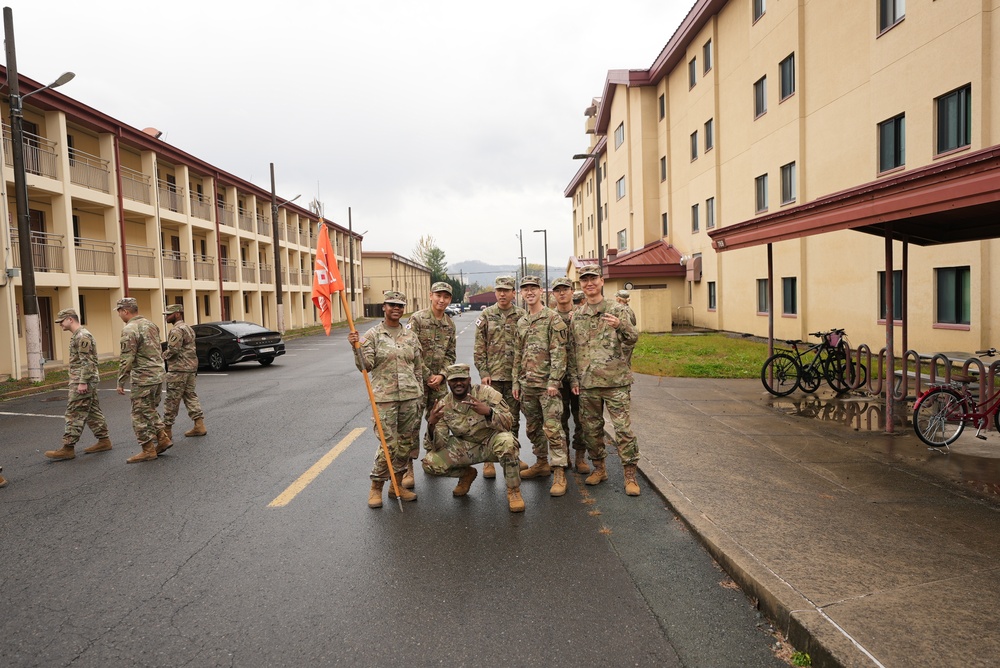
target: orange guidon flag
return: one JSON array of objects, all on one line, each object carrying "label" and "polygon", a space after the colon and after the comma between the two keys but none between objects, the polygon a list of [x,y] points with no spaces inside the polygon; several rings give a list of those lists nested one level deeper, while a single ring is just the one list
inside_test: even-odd
[{"label": "orange guidon flag", "polygon": [[314,273],[312,293],[312,300],[320,312],[320,318],[327,336],[329,336],[332,322],[331,297],[334,293],[345,290],[345,286],[330,242],[327,225],[321,222],[321,227],[318,242]]}]

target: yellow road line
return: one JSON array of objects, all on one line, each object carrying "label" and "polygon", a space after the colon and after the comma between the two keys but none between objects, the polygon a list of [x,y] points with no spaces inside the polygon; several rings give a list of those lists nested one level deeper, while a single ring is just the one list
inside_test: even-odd
[{"label": "yellow road line", "polygon": [[289,503],[302,491],[321,473],[359,436],[364,432],[365,428],[356,428],[312,466],[268,505],[269,508],[278,508],[283,507]]}]

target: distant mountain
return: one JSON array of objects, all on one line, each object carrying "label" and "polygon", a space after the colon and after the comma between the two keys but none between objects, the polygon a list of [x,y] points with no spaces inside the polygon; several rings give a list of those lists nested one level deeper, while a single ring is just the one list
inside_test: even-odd
[{"label": "distant mountain", "polygon": [[[448,263],[448,274],[453,277],[463,276],[466,284],[477,282],[482,285],[491,285],[493,280],[498,276],[509,275],[513,276],[520,271],[520,266],[515,264],[505,265],[493,265],[477,260],[469,260],[455,263]],[[556,278],[565,274],[565,267],[550,266],[548,273],[550,282]],[[544,280],[544,275],[540,277]]]}]

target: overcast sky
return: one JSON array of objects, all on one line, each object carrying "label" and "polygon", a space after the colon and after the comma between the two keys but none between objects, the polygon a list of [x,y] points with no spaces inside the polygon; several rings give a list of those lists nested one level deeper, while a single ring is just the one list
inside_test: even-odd
[{"label": "overcast sky", "polygon": [[269,190],[269,163],[275,163],[278,197],[301,196],[302,205],[318,195],[328,218],[346,226],[350,206],[355,231],[365,232],[365,250],[391,250],[409,257],[420,235],[431,234],[451,262],[476,259],[495,264],[518,263],[520,228],[528,262],[543,262],[543,236],[531,230],[548,229],[549,264],[563,266],[572,251],[571,203],[562,192],[580,164],[570,156],[587,149],[583,111],[601,92],[608,69],[648,69],[693,4],[693,0],[511,0],[501,3],[437,0],[327,1],[181,0],[165,3],[106,0],[6,0],[13,11],[18,67],[22,74],[47,84],[68,69],[78,76],[60,91],[135,128],[157,127],[166,142]]}]

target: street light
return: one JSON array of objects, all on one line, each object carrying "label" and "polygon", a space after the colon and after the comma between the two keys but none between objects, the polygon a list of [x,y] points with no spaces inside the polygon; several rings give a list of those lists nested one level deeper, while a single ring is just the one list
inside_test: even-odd
[{"label": "street light", "polygon": [[[277,328],[280,333],[284,333],[283,295],[282,291],[278,215],[278,206],[275,188],[274,164],[270,162],[271,192],[272,229],[274,252],[276,296]],[[288,204],[298,199],[302,195],[297,195],[293,198],[282,203]]]},{"label": "street light", "polygon": [[601,182],[600,157],[600,153],[585,153],[583,154],[575,154],[572,159],[586,159],[593,158],[595,162],[596,178],[596,194],[597,216],[597,254],[598,266],[603,270],[603,255],[602,232],[602,214],[600,194]]},{"label": "street light", "polygon": [[541,229],[539,230],[534,230],[535,233],[543,232],[544,244],[544,269],[545,291],[545,300],[544,305],[549,307],[549,289],[548,270],[547,247],[547,229]]},{"label": "street light", "polygon": [[[12,13],[12,9],[6,6],[3,10],[11,127],[11,149],[13,165],[18,235],[22,282],[22,295],[29,376],[32,381],[39,382],[43,380],[41,361],[41,335],[31,243],[27,188],[23,149],[23,100],[41,91],[58,87],[73,79],[75,74],[67,71],[50,84],[21,96],[19,90],[19,77],[17,69]],[[19,365],[15,364],[15,377],[19,376]]]}]

